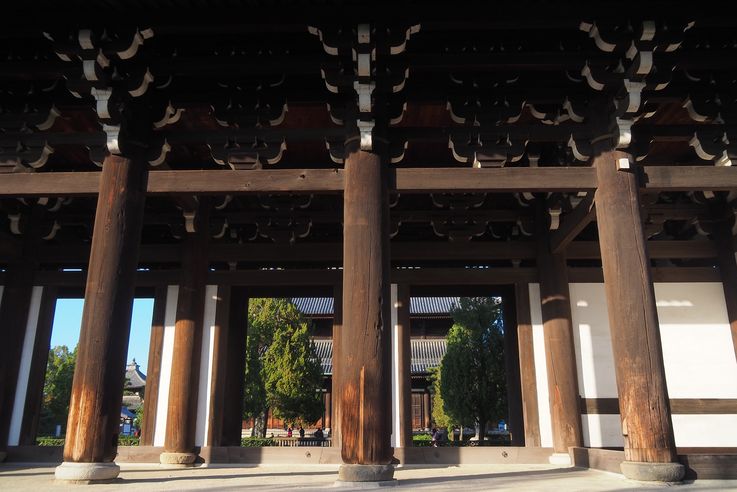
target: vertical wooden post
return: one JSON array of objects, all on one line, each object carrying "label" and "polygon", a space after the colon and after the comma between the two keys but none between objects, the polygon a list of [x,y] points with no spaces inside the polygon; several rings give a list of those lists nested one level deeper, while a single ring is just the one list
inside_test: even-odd
[{"label": "vertical wooden post", "polygon": [[28,221],[23,232],[22,249],[22,256],[9,265],[0,310],[0,336],[2,340],[0,347],[0,463],[4,460],[7,447],[20,367],[31,300],[35,273],[37,268],[36,251],[39,240],[38,225],[43,210],[39,207],[34,207],[26,217]]},{"label": "vertical wooden post", "polygon": [[107,480],[117,477],[119,469],[113,462],[117,452],[117,444],[134,289],[134,284],[144,212],[145,193],[148,173],[146,163],[114,155],[106,158],[103,165],[93,233],[80,335],[72,391],[64,452],[64,463],[56,469],[56,478],[63,480]]},{"label": "vertical wooden post", "polygon": [[629,163],[627,154],[614,151],[601,153],[594,160],[599,186],[596,192],[597,221],[620,408],[625,447],[625,461],[621,467],[626,477],[642,480],[678,481],[683,477],[684,469],[677,461],[665,375],[655,298],[646,243],[640,213],[639,187],[636,175],[628,170],[617,170],[620,163]]},{"label": "vertical wooden post", "polygon": [[148,359],[148,370],[144,400],[144,410],[140,441],[141,446],[152,446],[154,440],[159,391],[165,320],[168,287],[165,285],[155,287],[154,301]]},{"label": "vertical wooden post", "polygon": [[411,384],[411,373],[410,302],[410,289],[408,285],[393,285],[391,289],[396,290],[393,294],[394,308],[396,312],[394,332],[396,336],[395,358],[396,370],[397,399],[394,403],[397,415],[397,425],[393,431],[398,434],[395,440],[395,447],[412,447]]},{"label": "vertical wooden post", "polygon": [[422,408],[423,424],[425,429],[429,429],[432,425],[431,404],[431,395],[427,388],[422,394]]},{"label": "vertical wooden post", "polygon": [[525,437],[524,446],[529,447],[540,447],[541,443],[536,373],[534,357],[532,328],[529,293],[529,285],[525,283],[517,283],[515,287],[515,301],[519,354],[520,376]]},{"label": "vertical wooden post", "polygon": [[214,345],[212,351],[212,372],[210,390],[208,401],[209,408],[205,446],[219,446],[223,445],[225,406],[226,395],[231,392],[237,393],[237,388],[233,387],[232,389],[228,387],[227,360],[229,353],[228,345],[230,337],[230,312],[232,305],[231,298],[232,288],[227,285],[219,285],[217,291],[215,322]]},{"label": "vertical wooden post", "polygon": [[392,478],[390,438],[390,390],[389,367],[390,331],[388,220],[387,178],[384,165],[378,155],[359,150],[355,148],[348,151],[345,163],[344,218],[343,333],[341,337],[341,421],[343,466],[339,469],[339,479],[346,481],[382,481]]},{"label": "vertical wooden post", "polygon": [[342,307],[342,284],[334,286],[334,310],[332,333],[332,379],[331,383],[332,389],[332,393],[338,397],[332,398],[332,425],[330,433],[331,437],[331,445],[334,447],[342,447],[341,432],[340,394],[342,394],[341,377],[342,372],[340,366],[342,358],[341,343],[341,337],[343,322]]},{"label": "vertical wooden post", "polygon": [[508,429],[511,435],[511,446],[525,446],[524,420],[523,415],[518,344],[518,338],[516,316],[516,301],[513,289],[505,290],[502,304],[504,320],[504,357],[509,420]]},{"label": "vertical wooden post", "polygon": [[329,388],[324,395],[324,418],[323,425],[324,429],[330,429],[332,424],[332,420],[331,416],[332,410],[332,394]]},{"label": "vertical wooden post", "polygon": [[730,216],[725,219],[719,220],[713,223],[711,233],[717,249],[719,269],[721,277],[728,317],[729,319],[735,357],[737,360],[737,264],[733,244],[732,228],[734,223],[734,217],[730,211]]},{"label": "vertical wooden post", "polygon": [[248,325],[248,308],[249,298],[247,290],[242,287],[231,287],[230,302],[226,355],[225,384],[226,391],[223,396],[222,402],[223,410],[223,423],[221,441],[221,446],[240,446],[242,430],[244,385],[245,381],[246,344]]},{"label": "vertical wooden post", "polygon": [[19,445],[35,445],[41,411],[45,376],[50,347],[50,342],[57,297],[57,287],[48,286],[43,289],[35,339],[26,395],[25,408],[23,415]]},{"label": "vertical wooden post", "polygon": [[538,268],[546,358],[550,408],[551,412],[554,455],[550,458],[553,463],[570,464],[569,447],[583,445],[576,360],[574,344],[566,260],[564,254],[552,254],[549,249],[548,216],[538,203],[537,225],[538,241]]},{"label": "vertical wooden post", "polygon": [[170,389],[169,394],[164,451],[160,456],[161,464],[192,465],[196,459],[195,440],[200,361],[207,272],[208,268],[207,251],[209,239],[209,212],[203,202],[197,212],[194,225],[195,231],[187,234],[183,243],[182,275],[178,293]]}]

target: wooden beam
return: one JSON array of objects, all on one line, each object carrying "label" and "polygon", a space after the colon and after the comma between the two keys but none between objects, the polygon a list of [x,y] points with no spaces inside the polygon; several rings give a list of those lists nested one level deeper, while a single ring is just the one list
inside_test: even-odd
[{"label": "wooden beam", "polygon": [[580,202],[572,212],[563,218],[563,222],[558,229],[550,233],[550,242],[551,252],[555,254],[563,252],[566,248],[588,224],[595,220],[596,214],[594,202],[594,191],[588,193],[584,199]]},{"label": "wooden beam", "polygon": [[524,446],[529,447],[541,447],[539,412],[537,390],[537,381],[535,367],[532,326],[528,283],[515,283],[515,299],[519,360],[520,367],[519,371],[522,395],[522,401],[524,424]]},{"label": "wooden beam", "polygon": [[[573,192],[596,189],[597,183],[594,169],[587,167],[538,167],[534,168],[399,168],[392,171],[390,189],[403,193],[464,192]],[[214,170],[151,171],[147,191],[149,195],[206,194],[218,195],[231,194],[295,192],[300,193],[339,193],[343,191],[344,171],[340,169],[278,169],[241,171],[224,169]],[[45,172],[36,173],[4,174],[0,182],[0,197],[94,196],[98,191],[100,172]],[[641,185],[646,191],[712,191],[737,189],[737,170],[730,167],[696,166],[645,166],[642,171],[643,179]]]},{"label": "wooden beam", "polygon": [[[670,399],[671,410],[673,414],[688,415],[711,415],[718,414],[722,415],[737,414],[737,399],[707,399],[691,398],[689,399]],[[618,398],[581,398],[581,414],[615,415],[619,414],[619,402]]]}]

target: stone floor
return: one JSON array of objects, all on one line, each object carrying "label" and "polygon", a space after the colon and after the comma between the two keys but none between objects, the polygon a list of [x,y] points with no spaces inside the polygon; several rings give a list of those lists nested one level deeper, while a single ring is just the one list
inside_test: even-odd
[{"label": "stone floor", "polygon": [[[501,491],[614,491],[663,489],[669,485],[646,485],[630,481],[617,474],[571,468],[559,468],[547,465],[464,465],[447,467],[413,466],[396,469],[397,486],[390,489],[423,490]],[[305,491],[332,488],[336,477],[337,465],[302,465],[298,466],[268,465],[249,467],[215,467],[187,469],[165,469],[150,464],[144,465],[124,464],[120,477],[115,483],[92,486],[94,492],[133,490],[155,491],[174,490],[180,491],[199,490],[235,491],[248,489],[274,491],[299,489]],[[15,491],[27,491],[66,490],[83,486],[56,483],[53,478],[54,467],[3,463],[0,467],[0,492]],[[693,490],[714,491],[737,490],[737,480],[702,480],[677,486],[679,490]],[[337,490],[353,490],[346,487]]]}]

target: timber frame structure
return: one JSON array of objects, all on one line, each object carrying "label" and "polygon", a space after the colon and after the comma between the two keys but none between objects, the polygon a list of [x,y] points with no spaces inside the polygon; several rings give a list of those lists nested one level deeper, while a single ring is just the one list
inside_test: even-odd
[{"label": "timber frame structure", "polygon": [[[32,0],[12,10],[0,35],[0,334],[0,454],[34,441],[54,299],[84,293],[85,305],[64,455],[57,479],[92,482],[116,477],[117,430],[132,302],[136,292],[156,298],[148,390],[144,439],[162,463],[191,464],[211,450],[239,444],[241,395],[228,389],[243,383],[244,303],[251,296],[336,295],[333,424],[341,452],[341,481],[388,480],[392,461],[409,442],[408,299],[412,295],[458,295],[491,290],[517,301],[508,370],[512,377],[516,444],[552,451],[552,461],[567,462],[571,448],[594,447],[582,418],[593,413],[620,414],[624,475],[642,480],[679,480],[684,472],[673,431],[677,399],[669,399],[654,282],[721,285],[733,357],[737,352],[737,268],[733,236],[737,152],[736,21],[708,2],[563,2],[523,0],[498,6],[494,15],[479,15],[487,3],[323,1],[292,2],[108,0],[92,7],[79,0],[57,3]],[[574,285],[601,283],[617,390],[611,396],[588,398],[580,366]],[[541,438],[537,383],[548,385],[551,442]],[[698,401],[707,413],[736,414],[737,394]],[[533,359],[536,317],[543,331]]]}]

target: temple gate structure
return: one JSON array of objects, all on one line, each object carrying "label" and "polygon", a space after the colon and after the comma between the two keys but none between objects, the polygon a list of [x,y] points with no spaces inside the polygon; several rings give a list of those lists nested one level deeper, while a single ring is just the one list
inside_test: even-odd
[{"label": "temple gate structure", "polygon": [[[193,0],[110,0],[97,4],[29,0],[6,13],[0,43],[0,455],[10,460],[42,458],[34,443],[55,299],[84,295],[84,313],[65,444],[57,479],[81,482],[112,479],[119,474],[115,459],[180,465],[248,460],[240,444],[247,298],[270,296],[334,296],[332,449],[320,455],[323,462],[342,463],[338,476],[343,481],[391,480],[394,462],[427,459],[409,440],[409,296],[501,295],[516,310],[506,313],[512,449],[473,449],[455,460],[575,463],[595,467],[613,463],[625,476],[641,480],[678,481],[687,473],[701,477],[733,474],[737,444],[737,269],[734,238],[737,173],[732,166],[737,150],[737,21],[706,1],[684,7],[670,2],[504,2],[487,15],[488,2],[380,2]],[[138,450],[117,448],[117,436],[132,305],[135,296],[155,298],[142,445]],[[283,450],[262,450],[264,460]]]}]

